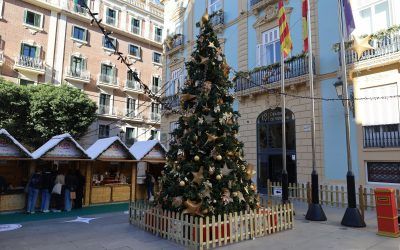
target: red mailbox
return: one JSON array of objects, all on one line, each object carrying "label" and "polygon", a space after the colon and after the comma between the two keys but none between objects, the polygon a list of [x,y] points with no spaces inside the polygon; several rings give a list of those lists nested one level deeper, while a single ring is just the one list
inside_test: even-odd
[{"label": "red mailbox", "polygon": [[376,188],[375,191],[376,202],[376,206],[378,225],[378,235],[386,236],[391,237],[400,237],[398,218],[396,203],[395,196],[395,190],[391,188]]}]

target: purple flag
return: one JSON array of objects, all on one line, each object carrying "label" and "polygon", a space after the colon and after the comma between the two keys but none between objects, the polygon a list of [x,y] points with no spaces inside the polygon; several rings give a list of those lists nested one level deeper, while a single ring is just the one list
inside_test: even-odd
[{"label": "purple flag", "polygon": [[355,28],[355,24],[354,20],[351,6],[350,1],[351,0],[342,0],[343,2],[344,12],[344,16],[345,18],[347,35],[349,36],[354,30]]}]

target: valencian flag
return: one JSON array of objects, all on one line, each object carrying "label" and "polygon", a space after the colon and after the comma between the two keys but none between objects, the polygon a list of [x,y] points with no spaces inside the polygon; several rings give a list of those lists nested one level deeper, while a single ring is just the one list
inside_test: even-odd
[{"label": "valencian flag", "polygon": [[307,21],[308,15],[308,0],[302,0],[302,26],[303,44],[303,48],[304,52],[307,52],[308,50],[308,19]]},{"label": "valencian flag", "polygon": [[284,58],[288,56],[291,51],[293,47],[290,35],[290,33],[288,25],[286,18],[285,9],[284,10],[283,0],[280,0],[279,3],[279,17],[278,15],[279,20],[280,40],[281,46],[281,50],[283,54]]},{"label": "valencian flag", "polygon": [[344,9],[344,14],[345,18],[347,35],[349,36],[354,30],[355,28],[355,24],[351,5],[350,0],[342,0]]}]

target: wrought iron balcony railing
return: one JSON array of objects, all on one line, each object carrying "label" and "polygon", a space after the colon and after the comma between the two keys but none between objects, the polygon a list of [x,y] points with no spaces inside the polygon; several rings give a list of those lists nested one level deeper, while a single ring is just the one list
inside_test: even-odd
[{"label": "wrought iron balcony railing", "polygon": [[126,80],[125,87],[125,89],[130,90],[139,91],[141,90],[140,85],[140,83],[134,80]]},{"label": "wrought iron balcony railing", "polygon": [[70,2],[68,6],[70,11],[71,11],[80,15],[82,15],[87,16],[88,14],[87,9],[86,9],[80,5],[76,3]]},{"label": "wrought iron balcony railing", "polygon": [[[365,51],[359,59],[357,54],[354,50],[350,49],[346,49],[346,63],[349,64],[353,64],[353,63],[367,60],[380,57],[389,56],[398,52],[400,52],[400,33],[392,34],[384,37],[380,39],[375,39],[371,41],[371,45],[375,48]],[[339,59],[340,63],[340,49],[338,53]]]},{"label": "wrought iron balcony railing", "polygon": [[89,81],[90,79],[90,72],[77,69],[73,69],[69,67],[68,67],[66,71],[66,75],[69,77],[74,78],[80,79],[78,80]]},{"label": "wrought iron balcony railing", "polygon": [[131,26],[131,32],[137,35],[141,35],[140,32],[140,27],[139,27],[132,25]]},{"label": "wrought iron balcony railing", "polygon": [[364,148],[387,148],[400,147],[400,128],[399,124],[392,124],[388,125],[365,126],[363,128]]},{"label": "wrought iron balcony railing", "polygon": [[98,110],[98,114],[103,115],[115,115],[114,110],[112,110],[112,108],[108,105],[99,105]]},{"label": "wrought iron balcony railing", "polygon": [[151,89],[151,91],[155,94],[161,94],[159,93],[161,88],[158,86],[153,85]]},{"label": "wrought iron balcony railing", "polygon": [[116,26],[116,19],[115,17],[107,16],[106,17],[106,22],[107,24],[112,26]]},{"label": "wrought iron balcony railing", "polygon": [[214,27],[219,25],[223,25],[224,23],[224,12],[221,10],[220,10],[216,12],[211,15],[210,20],[211,23]]},{"label": "wrought iron balcony railing", "polygon": [[154,37],[154,41],[158,42],[159,43],[163,42],[162,41],[162,36],[160,35],[155,35]]},{"label": "wrought iron balcony railing", "polygon": [[[271,84],[277,82],[281,80],[281,68],[280,64],[276,64],[261,68],[262,69],[249,73],[249,77],[244,77],[240,76],[236,78],[235,83],[235,92],[241,91],[264,85]],[[305,57],[299,57],[295,59],[285,63],[285,79],[293,78],[305,75],[309,73],[308,64],[308,59],[305,55]]]},{"label": "wrought iron balcony railing", "polygon": [[184,35],[180,34],[175,34],[177,35],[174,35],[168,39],[167,40],[166,42],[167,46],[167,51],[173,50],[174,49],[178,47],[183,45],[184,43]]},{"label": "wrought iron balcony railing", "polygon": [[153,121],[160,122],[161,118],[161,114],[160,113],[156,113],[152,112],[151,115],[151,120]]},{"label": "wrought iron balcony railing", "polygon": [[142,115],[139,115],[137,111],[137,110],[130,108],[132,109],[125,109],[124,114],[125,117],[130,118],[139,119],[143,119]]},{"label": "wrought iron balcony railing", "polygon": [[180,99],[178,94],[174,94],[176,95],[167,96],[163,98],[165,104],[163,105],[163,109],[165,110],[172,109],[176,109],[180,104]]},{"label": "wrought iron balcony railing", "polygon": [[38,58],[30,57],[21,55],[15,59],[15,66],[23,67],[26,68],[30,68],[35,70],[39,70],[41,71],[45,70],[44,64],[42,60]]},{"label": "wrought iron balcony railing", "polygon": [[99,74],[98,77],[98,84],[102,85],[102,84],[106,85],[110,85],[113,86],[118,87],[118,81],[117,77],[110,75],[103,74]]}]

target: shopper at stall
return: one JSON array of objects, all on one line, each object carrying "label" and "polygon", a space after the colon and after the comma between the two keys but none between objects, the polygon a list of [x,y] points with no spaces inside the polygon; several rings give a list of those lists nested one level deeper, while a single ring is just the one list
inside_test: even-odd
[{"label": "shopper at stall", "polygon": [[34,214],[38,195],[41,187],[41,174],[40,172],[36,172],[34,173],[33,173],[28,183],[28,196],[27,213],[30,214]]},{"label": "shopper at stall", "polygon": [[53,183],[54,183],[52,172],[48,170],[46,170],[42,173],[41,180],[41,199],[42,197],[41,204],[41,212],[45,213],[49,212],[49,208],[51,192],[53,187]]},{"label": "shopper at stall", "polygon": [[54,196],[55,205],[54,208],[52,211],[55,212],[59,212],[62,210],[63,206],[63,196],[62,196],[65,183],[65,176],[57,171],[56,173],[56,177],[52,191],[52,200]]},{"label": "shopper at stall", "polygon": [[82,208],[82,204],[84,192],[85,182],[85,178],[81,173],[79,170],[76,170],[75,176],[76,176],[77,183],[76,192],[76,199],[74,204],[74,208],[77,209],[78,209]]},{"label": "shopper at stall", "polygon": [[149,201],[155,200],[154,199],[154,188],[155,178],[150,174],[148,170],[146,170],[146,176],[145,181],[147,189],[147,197]]},{"label": "shopper at stall", "polygon": [[77,177],[76,179],[76,177],[72,172],[70,169],[65,177],[65,186],[64,201],[65,211],[71,211],[72,205],[72,200],[76,199]]}]

